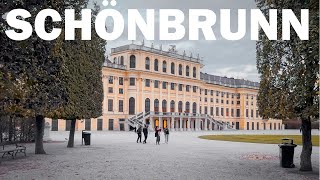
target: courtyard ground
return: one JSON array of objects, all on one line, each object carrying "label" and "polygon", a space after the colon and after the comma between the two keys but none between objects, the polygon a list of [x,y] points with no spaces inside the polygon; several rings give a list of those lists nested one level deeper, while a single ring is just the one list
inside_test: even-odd
[{"label": "courtyard ground", "polygon": [[[162,133],[161,145],[155,145],[155,140],[154,133],[150,132],[147,144],[136,144],[136,134],[132,132],[92,132],[91,142],[91,146],[81,146],[81,132],[76,132],[75,141],[75,148],[70,149],[66,148],[67,142],[65,138],[68,138],[68,132],[50,132],[53,142],[44,144],[47,155],[34,155],[34,144],[26,144],[28,153],[26,158],[21,155],[14,160],[5,157],[0,165],[0,180],[13,179],[17,180],[24,179],[28,180],[37,179],[41,180],[50,179],[124,179],[184,179],[214,179],[219,180],[223,179],[238,180],[290,179],[299,180],[319,179],[319,147],[313,147],[312,161],[313,161],[314,172],[302,172],[298,171],[300,162],[299,158],[301,151],[301,145],[295,149],[295,157],[294,162],[297,168],[285,169],[280,167],[278,158],[279,152],[278,146],[274,144],[260,144],[231,142],[208,140],[197,138],[201,135],[220,134],[299,134],[299,131],[223,131],[189,132],[170,132],[169,144],[164,144],[164,137]],[[313,135],[319,135],[319,131],[313,131]]]}]

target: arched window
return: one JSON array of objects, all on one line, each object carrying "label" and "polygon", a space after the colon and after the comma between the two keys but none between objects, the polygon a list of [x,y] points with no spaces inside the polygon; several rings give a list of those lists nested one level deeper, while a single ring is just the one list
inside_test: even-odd
[{"label": "arched window", "polygon": [[172,100],[170,104],[170,112],[175,112],[175,102]]},{"label": "arched window", "polygon": [[129,100],[129,115],[134,115],[135,113],[135,100],[132,96]]},{"label": "arched window", "polygon": [[195,101],[193,104],[192,111],[192,113],[195,114],[197,113],[197,105]]},{"label": "arched window", "polygon": [[178,106],[178,112],[181,113],[183,108],[183,104],[182,101],[179,101]]},{"label": "arched window", "polygon": [[113,62],[115,65],[117,63],[117,59],[118,58],[114,57]]},{"label": "arched window", "polygon": [[160,100],[156,99],[154,101],[154,110],[155,112],[159,112],[159,101]]},{"label": "arched window", "polygon": [[179,65],[179,75],[182,75],[183,73],[183,67],[180,63]]},{"label": "arched window", "polygon": [[194,67],[193,70],[193,77],[196,78],[197,74],[196,67]]},{"label": "arched window", "polygon": [[154,64],[154,71],[158,71],[158,63],[159,63],[157,59],[155,59]]},{"label": "arched window", "polygon": [[171,74],[175,74],[175,65],[172,61],[171,66]]},{"label": "arched window", "polygon": [[124,65],[124,57],[122,55],[120,58],[120,65]]},{"label": "arched window", "polygon": [[145,61],[145,68],[146,70],[150,70],[150,60],[148,56]]},{"label": "arched window", "polygon": [[145,101],[145,111],[146,113],[150,111],[150,100],[148,97]]},{"label": "arched window", "polygon": [[136,57],[133,55],[131,55],[130,58],[130,68],[136,68]]},{"label": "arched window", "polygon": [[190,113],[190,103],[188,102],[186,102],[186,113]]},{"label": "arched window", "polygon": [[164,71],[166,74],[167,70],[167,65],[166,61],[163,61],[163,66],[162,64],[163,69],[163,73]]},{"label": "arched window", "polygon": [[164,100],[162,102],[162,112],[167,112],[167,102],[168,101]]},{"label": "arched window", "polygon": [[190,77],[189,76],[189,70],[190,72],[189,66],[186,66],[186,76]]}]

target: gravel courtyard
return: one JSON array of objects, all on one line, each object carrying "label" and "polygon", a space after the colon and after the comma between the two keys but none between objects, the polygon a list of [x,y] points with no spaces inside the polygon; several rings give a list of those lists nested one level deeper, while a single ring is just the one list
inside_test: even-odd
[{"label": "gravel courtyard", "polygon": [[[5,158],[0,165],[0,180],[13,179],[17,180],[22,179],[30,180],[35,179],[43,180],[48,179],[121,179],[173,179],[171,180],[180,179],[212,179],[257,180],[270,179],[274,180],[285,179],[303,180],[314,179],[319,179],[319,147],[313,147],[313,158],[314,173],[303,173],[298,171],[299,165],[299,157],[301,150],[301,146],[296,147],[294,163],[295,161],[296,168],[290,169],[284,169],[279,167],[279,150],[277,145],[256,144],[204,140],[197,137],[201,135],[218,134],[299,134],[299,131],[220,131],[208,132],[170,132],[169,144],[164,144],[164,137],[162,133],[161,145],[155,145],[155,140],[154,133],[149,133],[148,144],[135,143],[137,137],[135,133],[131,132],[92,132],[91,141],[91,146],[81,146],[81,132],[77,132],[75,138],[75,148],[70,149],[66,148],[68,132],[50,132],[54,142],[43,144],[48,155],[34,155],[34,144],[27,144],[27,158],[20,155],[14,161],[9,158]],[[313,134],[319,134],[319,131],[314,131]]]}]

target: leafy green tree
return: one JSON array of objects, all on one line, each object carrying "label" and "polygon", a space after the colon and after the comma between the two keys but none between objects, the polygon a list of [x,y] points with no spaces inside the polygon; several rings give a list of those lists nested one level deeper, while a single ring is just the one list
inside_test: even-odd
[{"label": "leafy green tree", "polygon": [[[35,118],[35,154],[45,154],[43,146],[44,118],[47,114],[60,106],[64,103],[64,91],[60,77],[62,66],[58,59],[54,59],[51,54],[54,41],[45,41],[41,39],[34,33],[29,39],[22,41],[14,41],[10,39],[5,35],[5,31],[9,29],[3,15],[11,10],[20,8],[28,10],[33,16],[27,19],[34,28],[34,18],[39,11],[45,8],[50,8],[55,6],[55,2],[50,0],[45,1],[41,0],[14,0],[12,1],[7,1],[7,4],[1,4],[0,37],[0,73],[0,109],[3,114],[11,114],[19,113],[23,116],[27,115]],[[49,30],[53,27],[50,19],[46,21],[46,29]],[[14,31],[21,31],[16,29]]]},{"label": "leafy green tree", "polygon": [[[302,121],[302,136],[303,146],[300,158],[300,171],[312,171],[311,156],[312,152],[311,131],[311,122],[319,118],[319,103],[318,99],[319,83],[318,74],[319,75],[319,0],[256,0],[258,6],[268,18],[268,9],[278,9],[278,33],[282,31],[282,18],[281,9],[292,9],[299,19],[302,9],[309,9],[309,23],[310,27],[309,34],[309,41],[301,41],[291,27],[291,41],[270,41],[261,29],[259,40],[256,45],[257,53],[257,66],[258,70],[261,75],[260,91],[258,96],[259,112],[264,118],[275,118],[284,120],[298,118]],[[281,33],[279,33],[278,39],[281,39]]]},{"label": "leafy green tree", "polygon": [[[57,110],[53,112],[53,117],[61,119],[71,120],[71,125],[69,139],[67,147],[74,147],[74,137],[76,120],[83,119],[95,118],[102,115],[103,88],[102,81],[102,66],[104,61],[105,47],[106,42],[97,35],[92,28],[92,39],[89,41],[81,41],[81,31],[77,30],[76,33],[76,40],[72,41],[64,41],[63,34],[55,45],[53,56],[61,60],[63,64],[63,72],[64,76],[62,80],[65,88],[67,92],[65,98],[67,103]],[[64,3],[65,8],[70,8],[75,9],[77,19],[81,19],[81,9],[86,8],[88,4],[88,0],[81,0],[76,3],[66,0]],[[100,8],[95,4],[92,19],[92,23],[94,22],[96,15]],[[94,28],[94,23],[90,26]],[[62,10],[62,17],[64,13]]]}]

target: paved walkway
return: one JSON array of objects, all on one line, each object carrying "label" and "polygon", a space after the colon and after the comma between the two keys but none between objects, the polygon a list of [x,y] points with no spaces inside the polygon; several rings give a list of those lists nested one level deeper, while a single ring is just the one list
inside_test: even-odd
[{"label": "paved walkway", "polygon": [[[27,157],[18,157],[16,160],[6,159],[0,165],[0,179],[13,179],[17,180],[22,179],[37,179],[41,180],[48,179],[131,179],[175,179],[193,179],[211,179],[257,180],[270,179],[274,180],[287,179],[301,180],[308,179],[319,179],[319,148],[314,146],[312,158],[315,172],[311,173],[302,173],[298,171],[299,165],[299,157],[301,150],[301,146],[296,147],[295,160],[296,168],[290,169],[284,169],[279,167],[278,151],[278,145],[257,144],[203,140],[198,138],[199,135],[212,134],[263,134],[299,134],[298,131],[222,131],[218,132],[172,132],[170,135],[169,144],[164,144],[164,137],[162,133],[161,145],[155,145],[155,138],[153,133],[149,134],[148,144],[136,144],[136,134],[129,132],[92,132],[92,146],[81,146],[80,132],[76,132],[76,147],[71,149],[66,148],[66,144],[65,140],[68,136],[68,132],[51,132],[54,141],[59,142],[45,143],[45,149],[48,155],[33,155],[34,144],[28,144],[28,152]],[[320,132],[315,130],[314,134]]]}]

